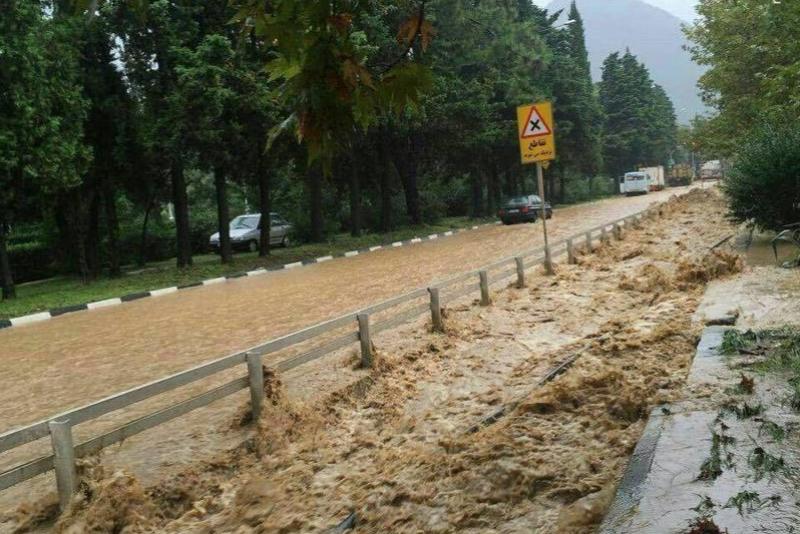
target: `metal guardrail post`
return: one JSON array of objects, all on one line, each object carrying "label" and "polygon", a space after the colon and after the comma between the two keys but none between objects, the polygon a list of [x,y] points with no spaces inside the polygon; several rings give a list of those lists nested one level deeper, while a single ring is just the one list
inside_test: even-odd
[{"label": "metal guardrail post", "polygon": [[357,317],[359,329],[359,335],[361,350],[361,364],[362,368],[371,368],[373,365],[373,361],[372,346],[370,334],[369,314],[359,314]]},{"label": "metal guardrail post", "polygon": [[551,251],[549,245],[545,245],[545,255],[543,264],[545,272],[545,274],[549,275],[553,275],[554,273],[552,258]]},{"label": "metal guardrail post", "polygon": [[430,306],[433,332],[443,332],[444,328],[439,293],[439,288],[428,288],[430,296]]},{"label": "metal guardrail post", "polygon": [[480,306],[489,306],[490,304],[489,288],[488,281],[488,273],[485,271],[479,271],[480,289],[481,295]]},{"label": "metal guardrail post", "polygon": [[258,421],[262,410],[265,395],[264,390],[263,356],[259,354],[249,353],[245,356],[248,370],[249,385],[251,400],[251,406],[252,418],[254,422]]},{"label": "metal guardrail post", "polygon": [[521,257],[515,257],[516,270],[517,274],[517,280],[516,287],[520,289],[525,287],[525,278],[524,259]]},{"label": "metal guardrail post", "polygon": [[74,447],[70,421],[66,420],[55,420],[48,423],[54,457],[54,464],[60,508],[62,512],[69,504],[77,486],[77,479],[75,463]]},{"label": "metal guardrail post", "polygon": [[571,238],[566,240],[566,244],[567,260],[568,264],[573,265],[577,263],[575,255],[574,246]]}]

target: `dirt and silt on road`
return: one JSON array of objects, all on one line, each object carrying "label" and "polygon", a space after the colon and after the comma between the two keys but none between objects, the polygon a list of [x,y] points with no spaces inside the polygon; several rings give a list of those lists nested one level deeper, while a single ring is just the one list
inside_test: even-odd
[{"label": "dirt and silt on road", "polygon": [[[530,276],[528,289],[507,288],[494,293],[492,307],[463,304],[447,309],[446,334],[427,333],[420,323],[380,339],[378,364],[372,372],[311,403],[303,404],[286,394],[293,384],[270,380],[273,393],[259,427],[243,445],[145,489],[132,475],[110,465],[86,465],[81,495],[54,528],[68,532],[250,532],[325,532],[353,514],[356,532],[589,532],[600,519],[652,406],[675,399],[686,377],[700,327],[690,321],[707,282],[741,269],[739,258],[709,248],[732,231],[723,220],[724,207],[717,193],[695,191],[664,206],[662,216],[592,254],[582,255],[577,266],[559,265],[556,277]],[[534,385],[553,366],[576,353],[582,355],[566,373],[539,388]],[[470,427],[513,400],[516,407],[491,425],[469,434]],[[30,521],[41,508],[41,502],[21,508],[14,521]],[[344,355],[340,366],[353,365],[352,356]]]}]

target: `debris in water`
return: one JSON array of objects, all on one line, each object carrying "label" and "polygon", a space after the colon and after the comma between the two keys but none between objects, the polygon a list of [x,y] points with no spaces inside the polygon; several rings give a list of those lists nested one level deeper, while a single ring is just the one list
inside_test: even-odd
[{"label": "debris in water", "polygon": [[685,534],[728,534],[728,529],[721,530],[712,519],[703,517],[694,520]]},{"label": "debris in water", "polygon": [[747,491],[741,491],[727,501],[724,507],[727,508],[737,508],[739,514],[743,516],[745,512],[750,513],[761,507],[761,500],[757,492]]}]

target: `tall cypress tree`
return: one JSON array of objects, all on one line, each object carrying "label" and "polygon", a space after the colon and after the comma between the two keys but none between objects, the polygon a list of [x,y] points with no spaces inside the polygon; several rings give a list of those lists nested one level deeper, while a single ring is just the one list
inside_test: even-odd
[{"label": "tall cypress tree", "polygon": [[573,1],[569,13],[570,24],[566,29],[559,32],[555,40],[555,59],[552,67],[553,89],[555,100],[555,114],[557,141],[559,149],[558,167],[562,183],[560,191],[563,200],[567,171],[573,171],[592,178],[599,170],[601,160],[600,143],[602,124],[600,107],[591,78],[590,65],[585,40],[585,33],[582,17]]},{"label": "tall cypress tree", "polygon": [[642,165],[660,165],[667,162],[670,152],[674,149],[677,131],[673,106],[662,87],[654,84],[645,65],[627,50],[623,56],[613,52],[604,62],[602,80],[600,84],[600,99],[605,115],[603,155],[607,172],[616,176]]},{"label": "tall cypress tree", "polygon": [[90,159],[90,155],[83,138],[83,124],[87,106],[77,79],[79,53],[71,39],[71,29],[65,20],[44,14],[49,5],[36,0],[11,0],[3,3],[3,13],[0,19],[0,146],[0,281],[3,299],[15,297],[11,260],[6,249],[6,233],[14,218],[18,206],[30,201],[30,196],[35,194],[40,205],[51,200],[53,195],[66,190],[74,190],[81,182],[81,177]]}]

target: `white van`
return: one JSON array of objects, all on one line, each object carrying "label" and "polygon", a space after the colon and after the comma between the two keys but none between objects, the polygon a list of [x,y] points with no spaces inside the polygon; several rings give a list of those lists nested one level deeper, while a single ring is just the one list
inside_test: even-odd
[{"label": "white van", "polygon": [[647,173],[639,171],[640,172],[630,172],[625,174],[620,184],[620,192],[625,195],[646,194],[650,191],[651,179]]}]

